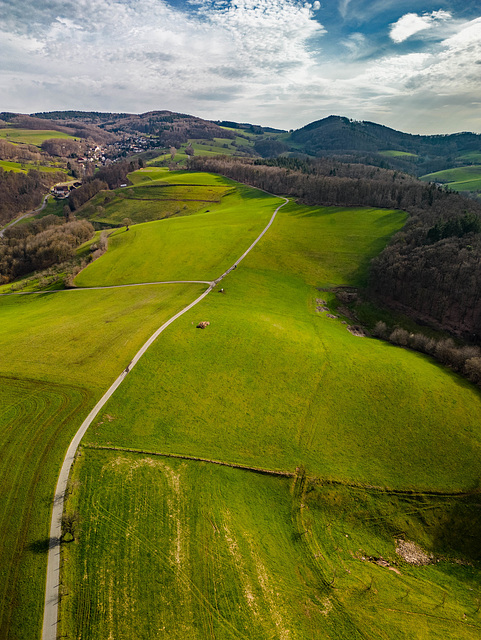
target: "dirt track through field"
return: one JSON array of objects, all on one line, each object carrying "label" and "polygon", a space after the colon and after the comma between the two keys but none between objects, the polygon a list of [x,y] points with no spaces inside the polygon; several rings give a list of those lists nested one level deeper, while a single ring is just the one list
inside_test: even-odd
[{"label": "dirt track through field", "polygon": [[[72,440],[63,461],[55,491],[50,530],[43,626],[42,631],[42,640],[57,640],[57,629],[60,577],[60,564],[61,524],[65,497],[69,475],[79,444],[85,433],[97,415],[135,365],[161,333],[172,323],[204,299],[218,283],[222,281],[252,250],[271,227],[279,210],[290,201],[286,198],[281,198],[285,201],[276,208],[268,224],[255,240],[233,265],[214,281],[204,283],[209,285],[205,292],[157,329],[140,349],[126,368],[118,377],[87,416]],[[112,287],[94,287],[99,289]]]}]

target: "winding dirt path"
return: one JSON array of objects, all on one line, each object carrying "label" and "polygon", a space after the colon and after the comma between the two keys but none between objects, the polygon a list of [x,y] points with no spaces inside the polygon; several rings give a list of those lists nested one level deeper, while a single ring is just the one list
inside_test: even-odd
[{"label": "winding dirt path", "polygon": [[[290,201],[286,198],[281,198],[285,201],[276,208],[268,224],[256,239],[234,264],[213,282],[206,282],[210,285],[199,297],[176,314],[161,326],[155,332],[145,343],[87,416],[72,440],[63,461],[55,491],[50,528],[43,625],[42,632],[42,640],[57,640],[57,629],[60,577],[60,565],[61,523],[68,478],[80,441],[96,416],[147,350],[162,332],[172,323],[204,299],[213,289],[220,282],[244,259],[271,227],[279,210]],[[111,287],[94,287],[98,289]],[[136,286],[134,285],[118,285],[122,286]]]}]

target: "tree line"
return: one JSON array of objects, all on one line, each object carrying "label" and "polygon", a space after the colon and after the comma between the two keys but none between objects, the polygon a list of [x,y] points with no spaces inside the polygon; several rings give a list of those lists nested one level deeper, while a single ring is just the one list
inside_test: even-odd
[{"label": "tree line", "polygon": [[477,340],[481,339],[481,235],[480,230],[481,204],[454,192],[421,182],[409,175],[366,165],[337,163],[331,159],[308,160],[285,158],[270,160],[223,157],[193,157],[188,163],[192,169],[216,172],[267,191],[297,198],[300,202],[311,205],[366,206],[404,209],[411,214],[406,226],[393,237],[390,244],[371,264],[369,280],[369,292],[379,303],[399,309],[419,321]]},{"label": "tree line", "polygon": [[28,224],[12,226],[4,231],[4,235],[0,240],[0,283],[4,284],[10,282],[16,278],[34,271],[47,268],[53,265],[62,263],[74,257],[76,247],[93,237],[94,229],[91,223],[85,220],[66,222],[54,215],[48,215],[41,219],[33,221]]}]

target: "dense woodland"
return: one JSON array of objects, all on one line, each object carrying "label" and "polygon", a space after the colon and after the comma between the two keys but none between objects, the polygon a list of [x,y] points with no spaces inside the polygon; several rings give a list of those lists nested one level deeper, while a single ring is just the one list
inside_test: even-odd
[{"label": "dense woodland", "polygon": [[66,222],[54,215],[50,215],[38,220],[36,220],[24,225],[16,225],[5,230],[4,235],[0,240],[0,283],[7,283],[18,277],[37,270],[45,269],[55,264],[60,264],[74,257],[76,247],[91,238],[94,232],[93,226],[86,220]]},{"label": "dense woodland", "polygon": [[409,176],[395,172],[367,166],[342,164],[326,159],[304,161],[292,159],[282,159],[267,161],[214,157],[200,157],[189,160],[193,169],[217,172],[239,181],[276,193],[294,197],[305,204],[356,206],[361,205],[403,209],[412,214],[404,229],[393,237],[391,244],[372,262],[369,286],[369,293],[382,303],[399,309],[417,319],[437,327],[477,340],[481,340],[481,205],[456,193],[423,183]]},{"label": "dense woodland", "polygon": [[41,172],[34,170],[30,170],[27,174],[5,171],[0,167],[0,225],[4,225],[11,221],[20,213],[34,209],[40,205],[43,197],[50,187],[64,177],[64,174],[58,174],[54,172]]}]

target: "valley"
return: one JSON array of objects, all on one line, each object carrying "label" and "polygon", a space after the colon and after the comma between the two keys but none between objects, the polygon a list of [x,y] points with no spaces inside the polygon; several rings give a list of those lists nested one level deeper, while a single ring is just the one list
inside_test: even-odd
[{"label": "valley", "polygon": [[[74,212],[98,227],[94,236],[75,251],[85,257],[94,252],[100,233],[108,232],[107,251],[85,263],[72,282],[49,292],[40,279],[27,286],[28,295],[14,295],[10,284],[2,286],[0,301],[0,374],[4,382],[2,493],[4,544],[0,601],[0,628],[6,640],[41,637],[48,546],[60,549],[59,623],[42,639],[118,637],[341,638],[396,638],[477,637],[479,633],[478,469],[481,461],[480,394],[476,386],[428,356],[356,332],[356,321],[340,301],[339,292],[365,290],[371,263],[406,224],[408,214],[398,208],[304,204],[262,191],[222,175],[178,166],[147,166],[128,174],[128,186],[102,189]],[[77,454],[67,487],[61,543],[48,538],[54,486],[67,446],[93,406],[123,371],[123,381],[87,430]],[[209,295],[165,329],[133,368],[128,364],[153,332],[209,289]],[[50,202],[47,212],[61,217],[64,210]],[[235,262],[259,238],[242,262]]]}]

